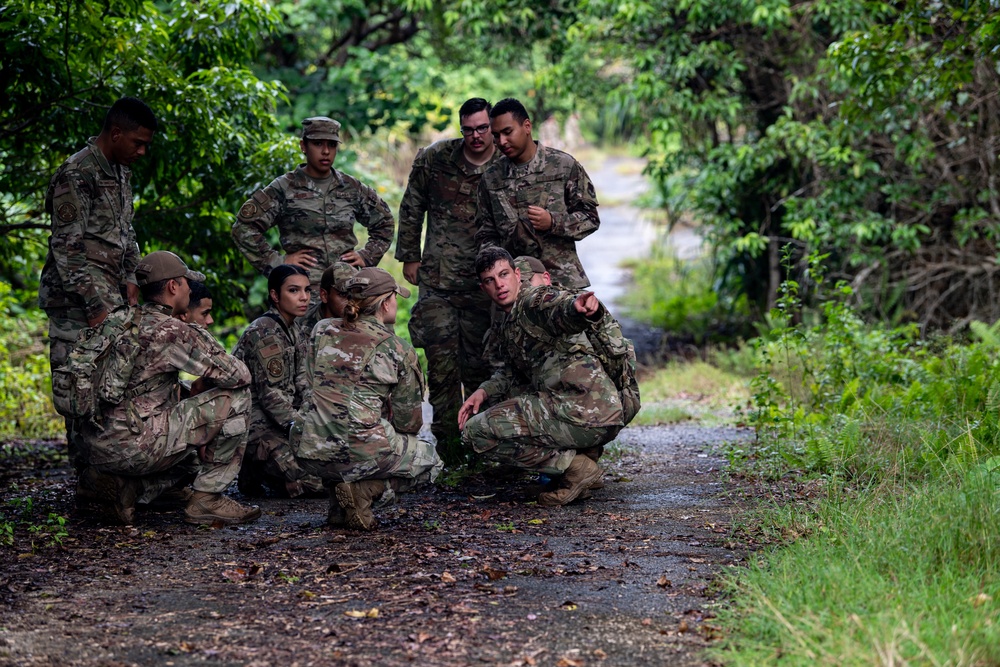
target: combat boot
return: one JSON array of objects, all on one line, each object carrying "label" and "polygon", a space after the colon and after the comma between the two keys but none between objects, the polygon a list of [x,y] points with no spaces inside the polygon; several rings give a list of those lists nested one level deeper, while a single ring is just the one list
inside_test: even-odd
[{"label": "combat boot", "polygon": [[341,527],[346,525],[347,519],[345,509],[341,505],[338,499],[335,487],[329,487],[329,504],[327,520],[327,524],[334,527]]},{"label": "combat boot", "polygon": [[[596,463],[599,463],[599,459],[603,455],[604,449],[603,445],[588,449],[579,451],[579,453],[584,455],[591,459]],[[596,490],[604,488],[603,475],[594,482],[589,487],[590,490]],[[590,497],[589,492],[584,494],[581,494],[580,499],[585,499]]]},{"label": "combat boot", "polygon": [[220,493],[213,493],[194,491],[185,509],[185,521],[194,524],[210,524],[218,522],[226,525],[244,523],[260,518],[261,512],[259,506],[249,506],[241,504],[231,498]]},{"label": "combat boot", "polygon": [[589,490],[592,484],[601,478],[602,470],[592,459],[583,454],[577,454],[564,474],[561,487],[555,491],[541,493],[538,497],[538,504],[542,506],[556,506],[568,504]]},{"label": "combat boot", "polygon": [[109,522],[129,525],[134,522],[136,503],[141,487],[140,479],[99,472],[90,467],[81,472],[81,482],[90,486],[92,493],[92,498],[106,507],[111,513],[103,515]]},{"label": "combat boot", "polygon": [[338,501],[345,511],[347,526],[356,529],[368,531],[374,530],[376,522],[372,507],[372,503],[384,493],[386,486],[384,480],[362,480],[362,481],[338,484],[335,490]]}]

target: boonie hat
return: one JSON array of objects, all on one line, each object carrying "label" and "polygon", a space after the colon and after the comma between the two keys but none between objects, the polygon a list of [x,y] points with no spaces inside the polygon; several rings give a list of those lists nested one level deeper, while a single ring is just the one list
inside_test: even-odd
[{"label": "boonie hat", "polygon": [[359,270],[356,275],[344,283],[344,289],[349,292],[352,297],[364,298],[383,295],[394,291],[404,297],[410,297],[410,291],[406,288],[397,284],[391,275],[383,269],[375,267],[366,267]]},{"label": "boonie hat", "polygon": [[532,256],[526,256],[522,255],[514,258],[514,267],[520,270],[522,281],[528,281],[532,278],[534,274],[543,274],[548,270],[540,260]]},{"label": "boonie hat", "polygon": [[346,292],[345,282],[356,275],[358,270],[353,266],[345,262],[336,262],[328,267],[324,272],[321,278],[320,286],[325,290],[333,289],[339,292]]},{"label": "boonie hat", "polygon": [[164,280],[184,277],[190,280],[201,282],[205,282],[206,278],[204,274],[190,270],[179,256],[169,251],[154,251],[140,261],[135,270],[138,285],[142,286]]},{"label": "boonie hat", "polygon": [[328,117],[318,116],[320,117],[311,117],[302,121],[302,139],[332,140],[340,143],[339,131],[342,125],[339,122]]}]

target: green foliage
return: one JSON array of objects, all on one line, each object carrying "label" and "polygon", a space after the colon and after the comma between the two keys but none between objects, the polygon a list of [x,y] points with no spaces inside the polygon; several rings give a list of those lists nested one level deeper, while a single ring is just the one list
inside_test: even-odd
[{"label": "green foliage", "polygon": [[729,452],[736,471],[794,483],[808,476],[807,488],[821,490],[812,502],[765,511],[760,523],[797,540],[768,554],[727,583],[732,598],[719,615],[729,637],[716,656],[732,664],[770,664],[781,654],[781,662],[796,665],[896,662],[987,664],[1000,660],[996,601],[1000,591],[1000,543],[996,538],[996,517],[1000,509],[1000,370],[995,326],[976,325],[980,341],[963,343],[947,339],[919,341],[915,327],[866,326],[850,304],[853,292],[841,283],[828,295],[819,279],[814,286],[824,305],[817,313],[802,309],[798,283],[787,282],[757,346],[759,363],[750,418],[758,429],[758,442]]},{"label": "green foliage", "polygon": [[44,508],[37,508],[31,495],[9,498],[0,509],[0,546],[14,547],[21,530],[29,543],[32,553],[43,547],[59,547],[68,536],[65,517]]},{"label": "green foliage", "polygon": [[1000,504],[1000,480],[995,463],[974,467],[964,474],[942,475],[904,489],[868,491],[855,497],[834,498],[820,506],[807,536],[767,557],[766,565],[755,565],[728,580],[727,587],[733,598],[720,608],[720,623],[736,632],[714,654],[726,664],[756,665],[772,664],[780,653],[782,665],[851,665],[895,663],[946,664],[992,664],[1000,660],[1000,625],[996,623],[1000,584],[1000,547],[995,530]]},{"label": "green foliage", "polygon": [[674,335],[692,337],[698,344],[711,340],[724,322],[730,328],[733,323],[746,319],[749,315],[745,297],[730,298],[725,294],[720,294],[713,283],[713,269],[708,259],[686,261],[677,259],[663,244],[657,244],[652,250],[650,258],[632,264],[632,286],[623,300],[629,316],[664,329]]},{"label": "green foliage", "polygon": [[15,315],[15,303],[9,284],[0,281],[0,441],[16,437],[33,438],[54,437],[64,433],[64,421],[55,414],[51,399],[51,385],[47,349],[42,342],[46,332],[46,321],[36,312]]}]

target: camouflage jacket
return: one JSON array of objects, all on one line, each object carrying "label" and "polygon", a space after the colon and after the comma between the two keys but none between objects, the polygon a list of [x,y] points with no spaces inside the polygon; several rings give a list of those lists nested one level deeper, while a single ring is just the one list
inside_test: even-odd
[{"label": "camouflage jacket", "polygon": [[[496,348],[507,361],[489,380],[480,386],[491,398],[503,398],[523,382],[530,391],[550,400],[555,418],[574,424],[597,427],[622,425],[622,410],[618,390],[595,355],[585,332],[594,323],[576,310],[572,304],[579,294],[551,287],[522,285],[511,311],[495,328]],[[552,337],[560,339],[561,345],[555,347],[532,336],[529,330],[534,327],[540,328]],[[603,313],[598,313],[594,320],[598,320]]]},{"label": "camouflage jacket", "polygon": [[205,329],[198,325],[185,323],[173,317],[169,307],[156,303],[146,303],[141,306],[143,315],[139,325],[139,352],[126,391],[131,394],[141,385],[152,386],[149,390],[109,408],[102,416],[103,429],[92,455],[94,464],[107,463],[111,459],[125,460],[147,453],[155,438],[179,426],[170,422],[171,409],[180,401],[179,371],[205,378],[215,386],[223,388],[247,387],[252,379],[244,362],[229,355],[219,342]]},{"label": "camouflage jacket", "polygon": [[409,343],[393,334],[391,329],[369,316],[362,316],[353,325],[336,318],[321,320],[313,330],[313,347],[306,367],[311,387],[301,409],[302,421],[292,428],[291,445],[296,457],[338,463],[346,471],[357,465],[389,453],[390,443],[396,433],[416,435],[422,426],[422,407],[424,380],[415,350]]},{"label": "camouflage jacket", "polygon": [[251,415],[251,440],[260,427],[287,432],[290,423],[299,419],[298,410],[307,385],[305,367],[308,350],[307,342],[298,332],[298,327],[286,326],[277,310],[272,307],[268,312],[251,323],[243,333],[233,351],[233,356],[244,362],[248,368],[252,378],[251,389],[253,404]]},{"label": "camouflage jacket", "polygon": [[[543,262],[551,275],[553,283],[565,288],[582,288],[590,284],[576,252],[576,242],[596,231],[600,224],[594,187],[583,167],[571,155],[539,144],[535,155],[526,165],[516,165],[505,157],[498,158],[483,176],[477,190],[476,239],[480,246],[495,245],[505,247],[513,256],[524,255],[534,256]],[[552,228],[544,232],[536,232],[526,216],[529,204],[543,207],[552,215]]]},{"label": "camouflage jacket", "polygon": [[[305,171],[301,164],[296,170],[279,177],[244,203],[232,228],[232,236],[237,246],[255,268],[265,275],[285,261],[283,255],[305,249],[310,249],[319,262],[309,271],[312,284],[319,284],[323,271],[344,253],[355,249],[358,240],[354,232],[355,221],[368,229],[369,235],[366,245],[358,251],[368,266],[376,266],[392,242],[394,222],[388,206],[373,189],[350,176],[333,169],[331,183],[326,193]],[[266,233],[274,225],[278,226],[281,252],[271,246]]]},{"label": "camouflage jacket", "polygon": [[39,286],[39,302],[42,309],[82,308],[89,319],[124,305],[122,290],[126,282],[136,284],[134,270],[139,260],[139,252],[132,223],[133,205],[130,181],[131,169],[122,165],[111,165],[91,138],[85,148],[69,158],[57,171],[51,180],[46,195],[45,208],[51,219],[52,232]]},{"label": "camouflage jacket", "polygon": [[[441,289],[466,291],[479,289],[474,267],[478,245],[475,239],[475,213],[477,187],[482,175],[501,153],[495,151],[490,161],[480,166],[471,165],[463,156],[463,139],[451,139],[437,142],[420,150],[415,157],[400,207],[395,258],[402,262],[422,262],[418,273],[419,285]],[[421,256],[421,234],[426,213],[427,231],[423,252]]]}]

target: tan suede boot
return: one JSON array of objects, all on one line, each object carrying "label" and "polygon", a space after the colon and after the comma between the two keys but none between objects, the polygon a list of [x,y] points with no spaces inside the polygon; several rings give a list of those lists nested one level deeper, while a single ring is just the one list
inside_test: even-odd
[{"label": "tan suede boot", "polygon": [[225,525],[244,523],[260,518],[261,512],[259,506],[249,506],[241,504],[231,498],[220,493],[213,493],[194,491],[185,511],[185,521],[194,524],[209,524],[220,522]]},{"label": "tan suede boot", "polygon": [[538,504],[544,506],[556,506],[568,504],[589,490],[592,484],[601,478],[602,470],[592,459],[583,454],[577,454],[563,476],[562,487],[555,491],[541,493],[538,497]]},{"label": "tan suede boot", "polygon": [[88,486],[91,493],[90,499],[102,504],[105,510],[104,519],[111,523],[130,525],[134,522],[136,503],[141,487],[141,482],[135,478],[97,472],[92,468],[88,468],[81,472],[81,478],[78,484],[78,495],[80,485],[84,484]]},{"label": "tan suede boot", "polygon": [[376,522],[372,507],[372,502],[384,493],[386,487],[384,480],[363,480],[358,482],[344,483],[337,484],[335,492],[340,505],[345,509],[347,526],[356,529],[368,531],[374,530]]}]

